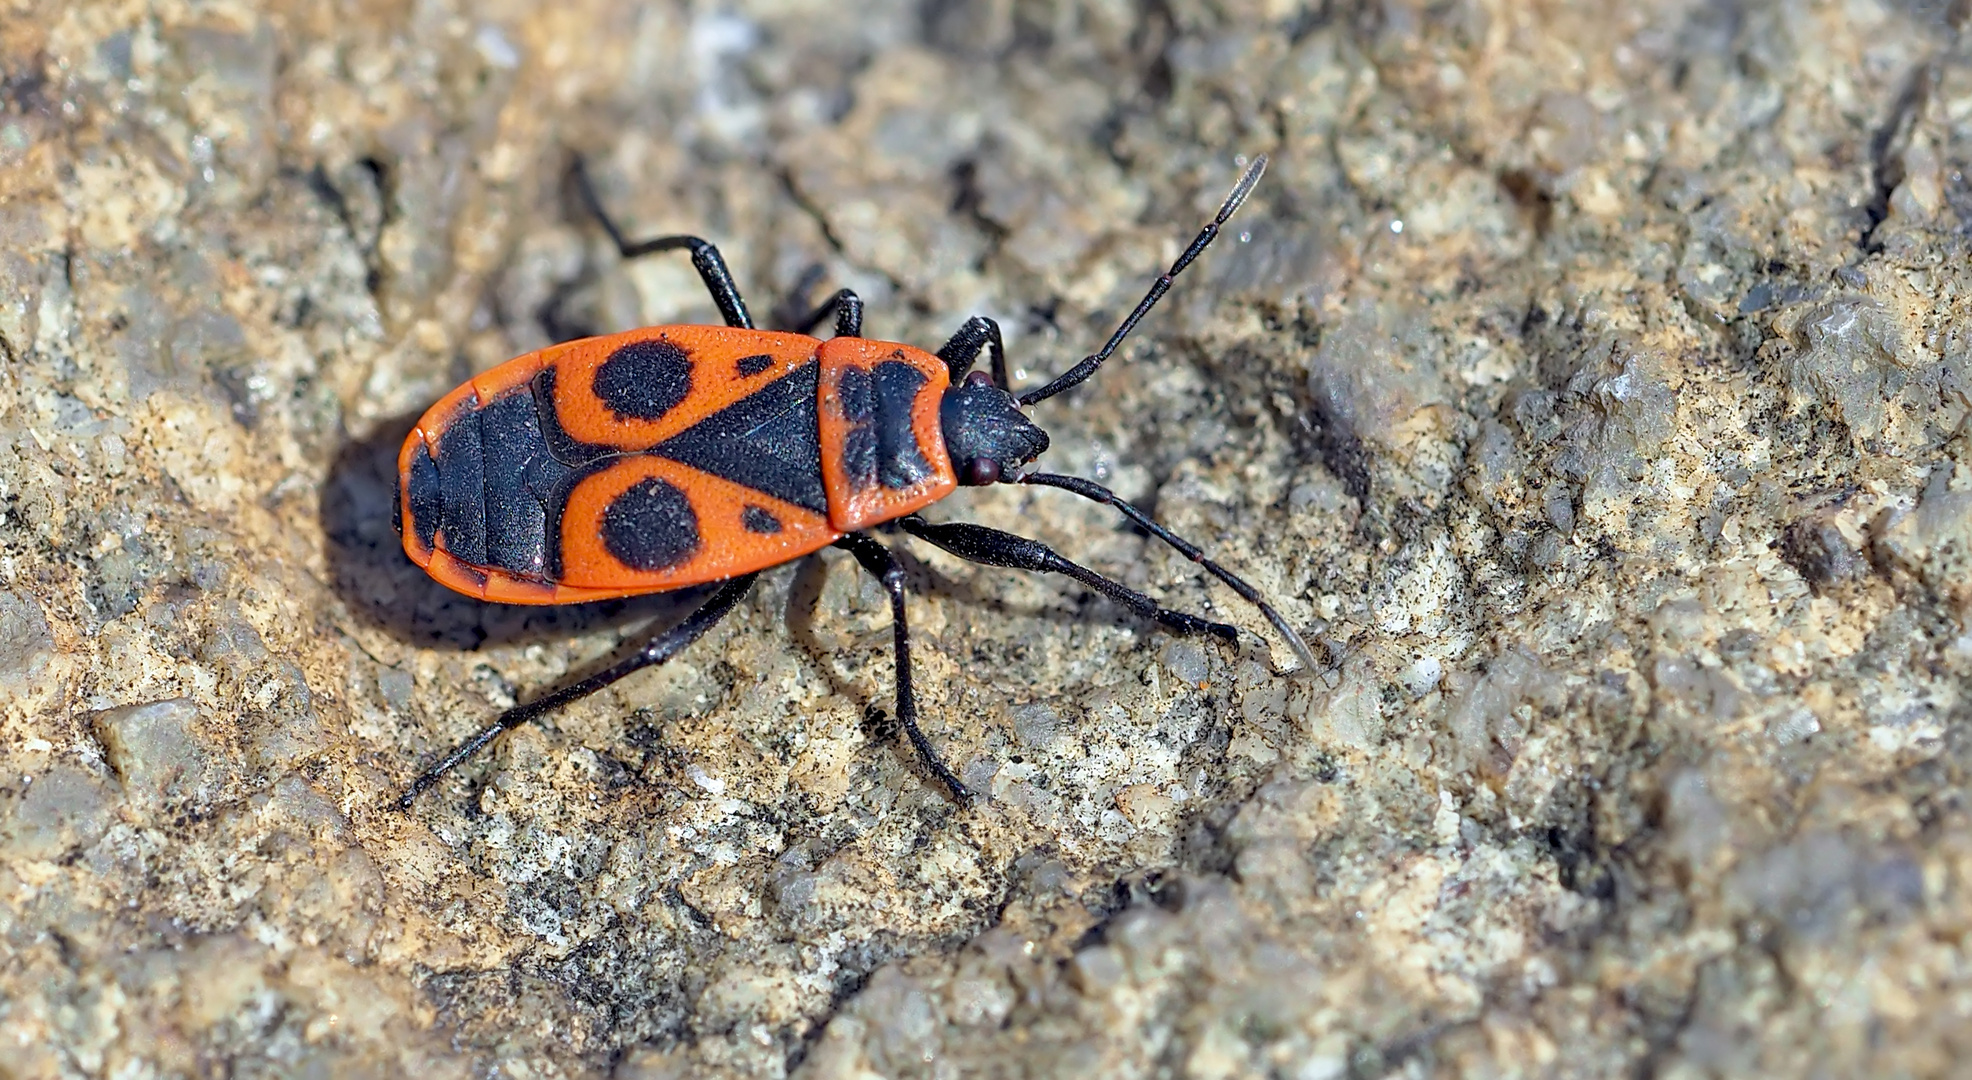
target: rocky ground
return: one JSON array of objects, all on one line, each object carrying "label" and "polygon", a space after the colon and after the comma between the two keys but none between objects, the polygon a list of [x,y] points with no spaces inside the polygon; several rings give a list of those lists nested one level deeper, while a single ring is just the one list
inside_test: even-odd
[{"label": "rocky ground", "polygon": [[[1972,446],[1964,436],[1972,339],[1972,75],[1959,0],[1563,3],[1034,0],[693,3],[11,1],[0,15],[0,1066],[5,1076],[1464,1076],[1947,1075],[1972,1054],[1972,700]],[[937,513],[1020,529],[1164,599],[1255,631],[1242,649],[1168,636],[1073,587],[910,551],[926,729],[984,799],[954,806],[895,737],[883,597],[839,552],[775,571],[728,623],[684,656],[506,739],[402,815],[385,806],[422,767],[500,708],[602,663],[684,609],[677,597],[550,611],[490,607],[448,594],[403,560],[389,516],[396,447],[422,408],[478,369],[571,335],[714,315],[683,259],[623,263],[570,192],[574,154],[633,232],[698,231],[720,243],[763,317],[847,283],[868,298],[870,333],[935,346],[969,313],[996,315],[1029,385],[1091,350],[1260,151],[1274,164],[1231,232],[1095,382],[1036,408],[1055,468],[1103,479],[1273,594],[1325,664],[1305,674],[1250,608],[1096,506],[1025,488],[960,493]]]}]

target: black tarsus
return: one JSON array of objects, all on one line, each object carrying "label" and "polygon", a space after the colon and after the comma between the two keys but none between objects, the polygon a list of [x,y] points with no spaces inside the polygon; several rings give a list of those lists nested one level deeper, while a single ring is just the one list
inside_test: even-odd
[{"label": "black tarsus", "polygon": [[618,248],[621,258],[627,260],[658,252],[683,249],[690,251],[693,263],[728,327],[754,329],[754,324],[728,267],[716,246],[696,236],[684,235],[662,236],[634,242],[629,241],[604,209],[588,175],[582,159],[577,157],[571,170],[578,190],[584,202]]},{"label": "black tarsus", "polygon": [[1028,406],[1056,395],[1086,380],[1109,358],[1140,321],[1170,289],[1176,276],[1197,259],[1219,234],[1222,228],[1250,194],[1264,172],[1268,159],[1264,154],[1255,157],[1223,203],[1213,221],[1207,224],[1166,272],[1159,276],[1133,311],[1118,327],[1099,351],[1084,358],[1072,368],[1041,387],[1018,396],[1019,404]]},{"label": "black tarsus", "polygon": [[1011,387],[1001,329],[996,320],[983,316],[971,316],[961,327],[935,354],[948,365],[951,382],[956,385],[972,368],[983,348],[989,355],[992,375],[998,388],[1011,392]]},{"label": "black tarsus", "polygon": [[816,327],[833,312],[835,318],[835,337],[861,338],[865,304],[857,293],[847,287],[839,290],[810,313],[794,323],[794,333],[811,334]]},{"label": "black tarsus", "polygon": [[962,559],[991,566],[1030,571],[1056,573],[1070,577],[1140,615],[1177,632],[1187,634],[1209,634],[1237,644],[1237,631],[1235,627],[1161,607],[1151,598],[1065,558],[1039,541],[983,526],[967,523],[933,524],[913,515],[899,519],[898,524],[906,531]]},{"label": "black tarsus", "polygon": [[1032,473],[1019,477],[1016,482],[1058,488],[1113,507],[1147,532],[1167,544],[1204,569],[1257,607],[1274,629],[1287,641],[1309,675],[1320,668],[1308,645],[1258,590],[1205,555],[1201,549],[1171,532],[1134,506],[1099,484],[1079,478],[1055,474]]},{"label": "black tarsus", "polygon": [[898,719],[921,760],[960,803],[970,801],[972,794],[943,761],[919,727],[910,663],[910,637],[906,617],[904,572],[889,549],[864,533],[850,533],[835,542],[835,546],[849,551],[866,570],[880,581],[890,596],[893,618]]},{"label": "black tarsus", "polygon": [[528,722],[549,711],[585,697],[641,669],[664,662],[710,630],[737,605],[751,587],[758,574],[747,574],[724,583],[708,600],[678,624],[654,636],[633,655],[603,671],[563,687],[529,703],[509,709],[416,780],[395,803],[397,810],[407,810],[416,797],[434,785],[444,774],[476,754],[500,734]]}]

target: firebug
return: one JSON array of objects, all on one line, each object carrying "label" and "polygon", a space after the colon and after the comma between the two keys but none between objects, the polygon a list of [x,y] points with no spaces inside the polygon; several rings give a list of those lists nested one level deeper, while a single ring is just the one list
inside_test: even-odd
[{"label": "firebug", "polygon": [[[665,251],[687,251],[727,325],[650,327],[555,345],[500,364],[445,396],[425,413],[401,448],[396,512],[405,552],[437,581],[471,597],[513,604],[565,604],[723,583],[691,614],[612,667],[505,712],[417,779],[398,802],[402,807],[503,732],[675,655],[732,611],[762,571],[831,545],[847,550],[888,592],[893,617],[898,721],[927,769],[960,801],[971,795],[920,729],[912,682],[903,570],[868,530],[886,523],[961,558],[993,566],[1063,574],[1173,631],[1238,640],[1234,627],[1172,610],[1029,539],[976,524],[928,522],[915,513],[963,486],[1012,483],[1061,489],[1112,507],[1252,602],[1310,671],[1316,664],[1306,643],[1256,589],[1094,481],[1030,469],[1050,439],[1022,410],[1089,379],[1212,241],[1252,191],[1268,162],[1260,155],[1249,164],[1218,211],[1098,350],[1047,384],[1015,394],[999,325],[974,315],[936,352],[862,336],[864,303],[844,288],[800,322],[800,333],[757,330],[719,250],[699,237],[679,235],[629,242],[603,209],[578,163],[576,187],[625,260]],[[833,315],[834,335],[822,340],[807,334]],[[983,350],[991,373],[972,370]]]}]

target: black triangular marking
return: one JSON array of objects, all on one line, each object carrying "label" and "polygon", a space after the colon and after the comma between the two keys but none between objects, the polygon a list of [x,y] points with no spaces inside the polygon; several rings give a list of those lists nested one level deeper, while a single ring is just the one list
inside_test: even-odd
[{"label": "black triangular marking", "polygon": [[653,448],[650,453],[667,458],[818,513],[827,513],[827,500],[821,474],[818,411],[819,362],[811,361]]}]

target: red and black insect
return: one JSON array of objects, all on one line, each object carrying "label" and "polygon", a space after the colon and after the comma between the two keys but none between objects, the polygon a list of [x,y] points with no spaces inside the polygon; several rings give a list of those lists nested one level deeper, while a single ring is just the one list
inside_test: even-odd
[{"label": "red and black insect", "polygon": [[[1263,155],[1250,164],[1216,214],[1098,351],[1038,389],[1012,393],[1000,328],[991,318],[973,316],[936,353],[862,337],[863,303],[842,289],[800,323],[803,334],[757,330],[718,249],[698,237],[676,235],[629,243],[603,210],[578,166],[577,187],[625,259],[680,249],[688,251],[727,326],[658,326],[560,344],[501,364],[448,394],[423,416],[400,450],[397,513],[405,551],[438,581],[471,597],[516,604],[557,604],[613,598],[725,581],[694,613],[607,670],[507,711],[414,782],[401,806],[503,732],[670,657],[709,630],[741,600],[760,571],[831,545],[847,549],[889,592],[893,616],[898,720],[926,766],[960,800],[970,795],[920,730],[912,684],[903,572],[890,552],[866,531],[886,522],[964,559],[1001,567],[1062,574],[1175,631],[1238,640],[1234,627],[1163,608],[1150,598],[1062,557],[1037,541],[974,524],[927,522],[914,513],[962,486],[1006,482],[1058,488],[1109,505],[1254,603],[1310,669],[1310,649],[1257,590],[1099,484],[1026,468],[1050,441],[1021,411],[1091,376],[1214,238],[1255,186],[1267,162]],[[835,334],[825,341],[806,335],[833,314]],[[989,354],[991,375],[972,370],[982,350]]]}]

